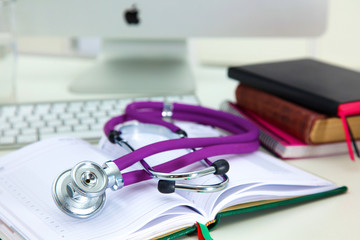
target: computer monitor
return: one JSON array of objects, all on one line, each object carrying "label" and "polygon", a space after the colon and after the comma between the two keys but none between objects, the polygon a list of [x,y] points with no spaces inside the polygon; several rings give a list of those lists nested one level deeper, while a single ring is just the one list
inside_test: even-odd
[{"label": "computer monitor", "polygon": [[94,93],[125,93],[154,95],[163,94],[192,93],[195,89],[188,58],[186,40],[190,38],[205,37],[271,37],[276,36],[297,37],[316,36],[325,31],[327,19],[328,0],[303,0],[299,1],[279,0],[105,0],[30,0],[16,2],[17,35],[76,37],[99,37],[103,39],[102,50],[95,65],[76,79],[70,89],[75,92]]}]

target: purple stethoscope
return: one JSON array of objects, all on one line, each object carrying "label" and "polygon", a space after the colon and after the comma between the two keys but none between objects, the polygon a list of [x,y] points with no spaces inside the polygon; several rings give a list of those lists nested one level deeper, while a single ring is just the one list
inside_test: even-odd
[{"label": "purple stethoscope", "polygon": [[[229,180],[225,173],[230,169],[227,161],[222,159],[212,162],[207,158],[227,154],[236,154],[249,153],[257,150],[259,146],[258,129],[251,123],[238,116],[228,113],[199,106],[176,103],[171,104],[160,102],[144,101],[146,102],[133,102],[126,107],[124,114],[111,119],[104,125],[104,131],[109,141],[126,149],[131,152],[114,160],[105,162],[103,167],[94,162],[86,161],[80,162],[73,168],[65,171],[58,176],[53,185],[53,198],[58,207],[68,215],[79,218],[86,218],[96,215],[104,206],[106,198],[105,189],[110,188],[115,191],[125,186],[153,178],[159,179],[158,190],[163,193],[172,193],[177,189],[201,192],[212,192],[221,190],[225,188]],[[156,125],[165,127],[173,135],[177,136],[177,138],[156,142],[135,150],[122,136],[122,125],[132,120],[151,126]],[[228,132],[233,135],[214,137],[188,138],[186,133],[168,119],[192,122],[219,128]],[[179,149],[191,149],[186,154],[161,164],[152,167],[143,159],[159,153]],[[206,185],[175,184],[177,180],[189,180],[205,176],[211,174],[218,175],[223,180],[219,183]],[[207,167],[197,171],[178,173],[170,173],[174,171],[199,161],[205,163]],[[144,169],[124,173],[120,172],[136,163],[140,163]]]}]

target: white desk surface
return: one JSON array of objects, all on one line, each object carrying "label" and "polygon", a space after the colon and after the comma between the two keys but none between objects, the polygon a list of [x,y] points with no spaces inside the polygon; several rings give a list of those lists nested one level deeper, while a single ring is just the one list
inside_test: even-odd
[{"label": "white desk surface", "polygon": [[[210,233],[214,239],[250,239],[254,240],[261,239],[273,240],[334,239],[360,239],[360,161],[352,162],[347,155],[312,159],[289,160],[288,163],[331,180],[339,185],[346,185],[350,189],[345,194],[304,204],[273,210],[268,210],[257,213],[239,215],[223,218],[217,228]],[[88,67],[94,61],[90,59],[79,59],[44,57],[20,56],[18,63],[18,100],[24,102],[59,100],[63,99],[67,100],[97,97],[93,95],[77,95],[69,93],[66,88],[74,75]],[[198,67],[194,68],[197,87],[197,95],[204,106],[217,108],[223,100],[234,99],[234,93],[237,82],[226,78],[226,68]],[[183,238],[186,239],[197,239],[196,235]],[[1,156],[10,151],[0,151]]]}]

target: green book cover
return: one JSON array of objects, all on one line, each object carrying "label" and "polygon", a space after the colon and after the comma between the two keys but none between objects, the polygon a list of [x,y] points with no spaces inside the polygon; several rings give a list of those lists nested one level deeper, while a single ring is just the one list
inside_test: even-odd
[{"label": "green book cover", "polygon": [[[263,210],[268,209],[275,209],[280,207],[293,205],[312,201],[322,199],[344,193],[349,189],[345,186],[344,186],[328,191],[319,193],[302,196],[293,198],[272,200],[266,201],[261,201],[243,204],[238,205],[225,209],[217,214],[216,218],[212,221],[207,224],[209,231],[214,230],[220,223],[222,218],[229,216],[249,213]],[[160,238],[160,240],[167,240],[174,239],[178,238],[187,234],[193,233],[198,230],[195,223],[194,226],[178,231],[166,236]]]}]

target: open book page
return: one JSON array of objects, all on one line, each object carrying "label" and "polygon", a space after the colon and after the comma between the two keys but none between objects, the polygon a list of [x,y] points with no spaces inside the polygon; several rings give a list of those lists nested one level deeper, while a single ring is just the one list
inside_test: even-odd
[{"label": "open book page", "polygon": [[[117,192],[107,191],[107,202],[102,212],[94,218],[88,219],[76,219],[66,215],[58,209],[53,200],[51,194],[52,183],[61,171],[71,168],[77,163],[84,160],[89,160],[101,164],[109,159],[93,146],[81,140],[70,138],[57,138],[33,144],[0,159],[0,218],[14,227],[22,234],[31,239],[100,239],[123,239],[144,226],[150,224],[150,232],[168,232],[167,225],[175,227],[176,218],[187,213],[187,217],[181,217],[182,227],[193,225],[197,221],[204,222],[203,217],[195,211],[190,209],[193,204],[185,199],[175,194],[165,195],[158,192],[155,181],[148,181],[125,187]],[[166,225],[157,224],[155,229],[154,221],[157,217],[166,221]]]},{"label": "open book page", "polygon": [[[151,238],[154,238],[166,235],[170,233],[178,231],[181,229],[189,227],[189,219],[195,219],[192,215],[196,214],[193,210],[189,208],[185,208],[184,206],[180,206],[179,209],[175,208],[168,211],[163,215],[156,218],[147,224],[137,231],[130,235],[129,235],[127,239],[145,239],[144,236],[151,236]],[[166,229],[166,233],[159,231],[159,226],[161,226],[161,229]],[[204,225],[206,222],[204,218]],[[195,224],[191,224],[191,226],[193,225]]]},{"label": "open book page", "polygon": [[[263,200],[280,199],[318,193],[334,189],[338,187],[333,183],[289,165],[285,162],[262,152],[258,151],[254,153],[242,155],[234,155],[224,156],[223,158],[228,160],[230,164],[230,169],[227,175],[230,181],[226,189],[213,193],[201,193],[187,192],[183,191],[178,193],[189,199],[200,209],[209,214],[207,217],[209,220],[213,220],[218,212],[227,207],[239,204]],[[210,184],[220,180],[209,177],[196,180],[197,184]]]}]

